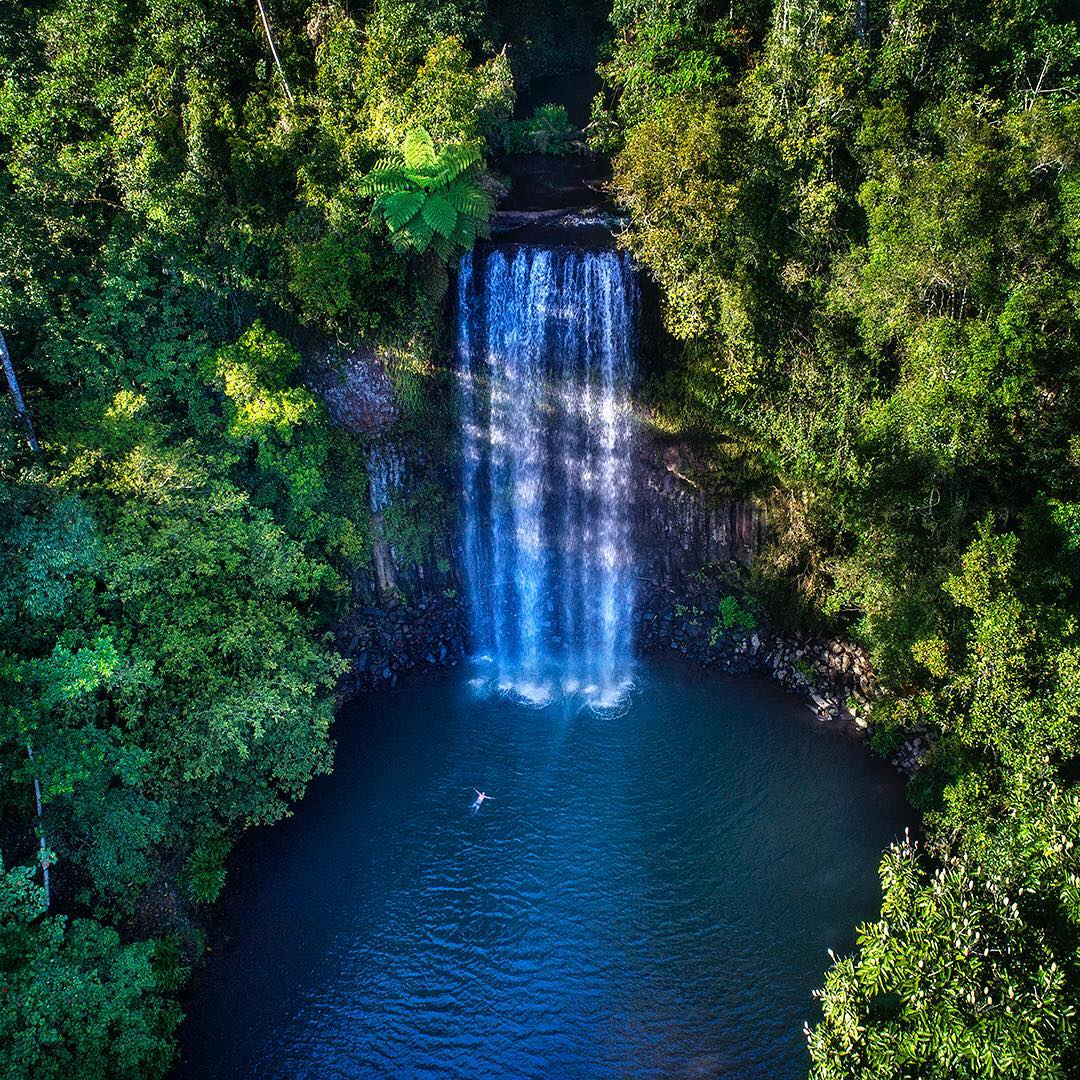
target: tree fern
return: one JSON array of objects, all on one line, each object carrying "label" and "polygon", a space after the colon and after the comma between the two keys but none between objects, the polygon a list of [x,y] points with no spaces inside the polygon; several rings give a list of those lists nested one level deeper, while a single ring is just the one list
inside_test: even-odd
[{"label": "tree fern", "polygon": [[406,135],[403,146],[403,155],[406,166],[411,169],[420,169],[429,168],[436,165],[439,159],[431,136],[424,128],[417,128],[409,131]]},{"label": "tree fern", "polygon": [[386,225],[392,246],[399,252],[414,251],[422,255],[429,250],[446,263],[461,251],[471,248],[479,236],[487,235],[487,222],[494,206],[478,180],[484,160],[477,144],[452,144],[438,149],[426,129],[414,129],[407,133],[400,152],[381,158],[360,183],[360,192],[374,197],[372,214]]},{"label": "tree fern", "polygon": [[441,193],[433,193],[424,201],[421,211],[424,220],[438,233],[448,239],[453,237],[457,225],[458,213],[448,200]]}]

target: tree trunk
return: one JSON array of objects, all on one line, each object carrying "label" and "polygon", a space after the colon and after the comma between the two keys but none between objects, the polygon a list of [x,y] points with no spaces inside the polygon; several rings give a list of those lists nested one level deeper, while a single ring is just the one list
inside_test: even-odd
[{"label": "tree trunk", "polygon": [[[35,775],[33,782],[38,823],[40,858],[45,896],[45,911],[49,910],[51,901],[50,878],[48,852],[43,823],[43,811],[40,782]],[[33,751],[29,743],[26,748],[29,759],[33,765],[34,759]]]},{"label": "tree trunk", "polygon": [[[9,393],[17,416],[23,428],[28,445],[35,457],[40,456],[40,448],[33,426],[32,419],[21,392],[12,360],[2,331],[0,331],[0,359],[2,363]],[[33,781],[39,837],[43,883],[45,894],[45,911],[49,909],[51,901],[50,880],[47,847],[43,822],[43,811],[40,782],[36,776]],[[34,757],[32,747],[28,744],[26,748],[29,760],[33,765]]]},{"label": "tree trunk", "polygon": [[856,0],[856,35],[861,44],[867,44],[868,26],[868,0]]},{"label": "tree trunk", "polygon": [[23,427],[27,442],[32,452],[36,455],[40,453],[40,449],[34,430],[31,417],[21,393],[14,367],[2,331],[0,331],[0,360],[3,366],[8,389],[11,398],[18,418]]},{"label": "tree trunk", "polygon": [[276,66],[282,81],[286,97],[291,106],[293,103],[293,97],[271,35],[270,28],[262,0],[256,0],[257,5],[266,37]]}]

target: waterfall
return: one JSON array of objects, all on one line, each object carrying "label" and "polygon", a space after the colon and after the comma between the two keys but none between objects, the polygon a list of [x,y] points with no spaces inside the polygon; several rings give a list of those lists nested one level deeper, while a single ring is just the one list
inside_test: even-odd
[{"label": "waterfall", "polygon": [[629,388],[634,371],[637,306],[636,280],[626,256],[615,252],[524,246],[491,248],[463,258],[458,278],[458,363],[463,439],[463,544],[472,635],[480,653],[490,661],[498,687],[535,702],[559,693],[579,694],[600,707],[617,703],[630,682],[632,661],[633,568],[629,520],[631,423]]}]

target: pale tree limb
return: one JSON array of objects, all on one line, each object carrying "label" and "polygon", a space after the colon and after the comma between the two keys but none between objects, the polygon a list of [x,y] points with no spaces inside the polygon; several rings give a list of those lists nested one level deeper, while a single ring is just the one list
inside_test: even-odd
[{"label": "pale tree limb", "polygon": [[286,97],[290,105],[294,105],[294,99],[273,41],[269,24],[262,0],[256,0],[257,5],[270,50],[282,81]]},{"label": "pale tree limb", "polygon": [[[31,451],[37,458],[40,454],[40,446],[37,440],[30,413],[21,392],[12,360],[2,331],[0,331],[0,361],[3,367],[9,394],[12,400],[16,414],[23,427],[27,443]],[[43,810],[40,781],[35,775],[33,779],[37,817],[40,851],[40,857],[45,895],[45,911],[49,910],[51,899],[48,851],[43,821]],[[27,743],[26,750],[32,767],[34,763],[34,754],[31,746]]]},{"label": "pale tree limb", "polygon": [[0,330],[0,360],[3,366],[9,394],[13,402],[16,414],[23,427],[27,442],[32,452],[36,455],[40,453],[40,448],[34,430],[31,417],[21,393],[13,363],[2,332]]},{"label": "pale tree limb", "polygon": [[[51,900],[49,862],[49,856],[43,824],[43,809],[40,782],[36,775],[33,779],[37,814],[40,851],[40,862],[42,870],[45,899],[45,910],[49,911]],[[34,762],[33,749],[27,744],[27,753],[32,766]]]}]

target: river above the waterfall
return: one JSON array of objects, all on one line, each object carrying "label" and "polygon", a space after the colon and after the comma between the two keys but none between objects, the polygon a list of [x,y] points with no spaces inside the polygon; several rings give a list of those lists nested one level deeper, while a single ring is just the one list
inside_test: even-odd
[{"label": "river above the waterfall", "polygon": [[[733,680],[660,662],[643,664],[623,715],[602,715],[564,700],[536,709],[482,693],[463,674],[358,701],[340,715],[335,773],[314,783],[292,819],[246,837],[230,863],[214,955],[194,979],[181,1036],[183,1077],[607,1077],[714,1076],[783,1078],[805,1075],[808,1060],[800,1027],[816,1013],[811,994],[828,963],[826,948],[850,949],[856,923],[877,913],[879,854],[907,822],[900,779],[851,737],[818,724],[801,702],[756,676]],[[473,814],[474,786],[494,797]]]}]

